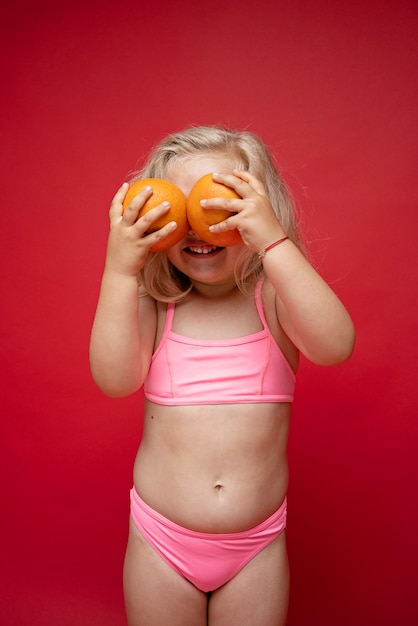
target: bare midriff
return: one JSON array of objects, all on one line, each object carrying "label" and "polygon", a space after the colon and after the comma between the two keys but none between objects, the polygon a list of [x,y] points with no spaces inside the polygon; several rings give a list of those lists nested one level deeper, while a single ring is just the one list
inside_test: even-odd
[{"label": "bare midriff", "polygon": [[134,465],[134,482],[137,492],[148,505],[172,521],[186,528],[200,532],[217,533],[239,532],[257,525],[274,513],[283,502],[288,487],[288,469],[286,452],[291,406],[287,403],[275,403],[187,406],[163,406],[146,401],[143,438]]}]

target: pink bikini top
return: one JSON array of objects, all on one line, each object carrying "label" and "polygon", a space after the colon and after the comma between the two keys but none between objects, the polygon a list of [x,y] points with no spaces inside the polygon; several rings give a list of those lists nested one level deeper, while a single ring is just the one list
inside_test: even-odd
[{"label": "pink bikini top", "polygon": [[256,285],[255,300],[257,310],[263,325],[263,330],[246,336],[228,339],[214,340],[199,340],[180,335],[171,330],[175,311],[175,303],[168,303],[165,326],[161,340],[153,356],[148,374],[144,383],[144,392],[147,399],[161,405],[181,405],[286,402],[293,402],[295,382],[295,374],[270,332],[265,318],[261,296],[262,280]]}]

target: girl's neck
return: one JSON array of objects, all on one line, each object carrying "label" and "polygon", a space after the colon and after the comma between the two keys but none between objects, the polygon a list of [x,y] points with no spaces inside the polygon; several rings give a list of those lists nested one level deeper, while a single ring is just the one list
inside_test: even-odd
[{"label": "girl's neck", "polygon": [[193,287],[191,294],[195,294],[204,298],[222,298],[227,297],[234,294],[238,289],[237,285],[234,279],[231,279],[231,281],[227,281],[219,284],[211,284],[203,283],[192,281]]}]

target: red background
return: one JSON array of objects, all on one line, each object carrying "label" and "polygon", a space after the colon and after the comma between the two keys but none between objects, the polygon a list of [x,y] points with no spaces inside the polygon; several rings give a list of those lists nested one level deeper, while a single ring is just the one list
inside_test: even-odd
[{"label": "red background", "polygon": [[314,261],[351,311],[359,333],[353,360],[332,370],[302,363],[291,429],[288,543],[292,569],[292,591],[288,626],[412,625],[418,623],[417,582],[417,379],[416,352],[417,284],[417,47],[418,5],[413,0],[349,2],[318,0],[246,2],[116,2],[74,1],[65,6],[55,2],[10,1],[0,20],[1,70],[1,299],[1,443],[0,622],[5,625],[116,626],[124,624],[121,573],[126,537],[132,464],[141,430],[141,395],[114,401],[101,395],[89,377],[88,344],[103,263],[108,225],[107,210],[114,191],[149,148],[165,134],[192,124],[224,123],[257,131],[277,155],[298,201]]}]

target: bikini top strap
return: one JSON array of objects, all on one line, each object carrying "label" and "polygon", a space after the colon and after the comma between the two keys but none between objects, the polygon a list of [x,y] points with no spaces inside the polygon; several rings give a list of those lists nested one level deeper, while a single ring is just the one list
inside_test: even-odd
[{"label": "bikini top strap", "polygon": [[269,329],[265,315],[262,299],[262,289],[264,281],[264,277],[260,277],[260,278],[256,284],[255,291],[255,302],[258,313],[262,323],[265,329]]},{"label": "bikini top strap", "polygon": [[166,317],[163,334],[163,339],[166,335],[172,328],[173,321],[174,317],[175,308],[175,304],[174,302],[170,302],[167,304]]}]

